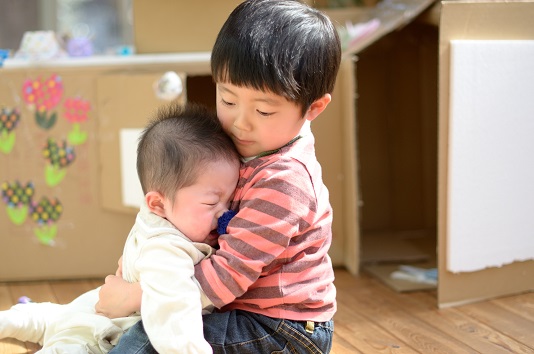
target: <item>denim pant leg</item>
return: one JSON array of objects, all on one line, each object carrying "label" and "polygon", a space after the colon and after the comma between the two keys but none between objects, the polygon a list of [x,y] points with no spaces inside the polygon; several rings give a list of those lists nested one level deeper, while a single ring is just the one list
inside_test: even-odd
[{"label": "denim pant leg", "polygon": [[120,338],[119,343],[108,353],[113,354],[157,354],[157,352],[152,346],[145,331],[141,320],[133,326]]},{"label": "denim pant leg", "polygon": [[227,312],[210,314],[203,317],[204,325],[204,335],[207,341],[211,344],[214,354],[273,353],[295,353],[304,354],[308,353],[319,354],[329,353],[332,345],[333,331],[333,321],[316,324],[312,334],[306,331],[306,323],[301,321],[294,321],[272,318],[245,311],[235,310]]},{"label": "denim pant leg", "polygon": [[[306,322],[292,321],[272,318],[244,311],[235,310],[230,312],[214,313],[203,316],[205,338],[212,346],[214,354],[244,354],[249,353],[254,354],[263,353],[324,354],[329,353],[332,345],[333,331],[333,320],[316,324],[312,333],[306,332]],[[156,353],[149,341],[143,327],[142,322],[138,322],[122,336],[117,346],[109,354],[152,354]]]}]

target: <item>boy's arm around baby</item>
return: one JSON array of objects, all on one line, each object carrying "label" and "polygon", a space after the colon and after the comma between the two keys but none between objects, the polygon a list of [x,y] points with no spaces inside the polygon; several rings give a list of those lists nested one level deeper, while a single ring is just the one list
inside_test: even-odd
[{"label": "boy's arm around baby", "polygon": [[330,319],[335,311],[335,294],[333,269],[327,253],[331,242],[332,212],[328,197],[328,192],[321,179],[321,170],[313,152],[313,137],[309,136],[275,154],[250,161],[244,165],[234,199],[237,203],[238,214],[228,224],[228,234],[219,238],[220,248],[213,257],[199,263],[195,268],[195,276],[210,299],[219,308],[229,304],[224,310],[237,308],[259,312],[271,317],[325,321]]}]

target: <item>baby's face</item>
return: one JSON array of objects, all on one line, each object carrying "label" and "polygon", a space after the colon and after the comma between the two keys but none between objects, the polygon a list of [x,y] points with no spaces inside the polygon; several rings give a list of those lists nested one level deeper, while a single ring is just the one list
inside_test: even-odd
[{"label": "baby's face", "polygon": [[[177,193],[171,210],[165,210],[166,218],[179,230],[192,241],[197,242],[204,242],[214,246],[217,242],[217,237],[216,233],[211,233],[217,226],[217,220],[228,208],[238,180],[239,174],[239,162],[231,163],[227,161],[209,162],[199,174],[197,180],[194,184],[184,188],[180,188]],[[171,208],[169,203],[167,209]]]}]

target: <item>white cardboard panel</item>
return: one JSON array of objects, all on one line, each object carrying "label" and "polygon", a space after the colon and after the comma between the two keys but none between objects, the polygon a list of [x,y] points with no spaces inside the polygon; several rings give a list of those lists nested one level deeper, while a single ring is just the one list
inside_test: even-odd
[{"label": "white cardboard panel", "polygon": [[454,272],[470,272],[492,267],[498,267],[514,262],[534,259],[534,40],[452,40],[451,44],[450,89],[449,166],[447,270]]},{"label": "white cardboard panel", "polygon": [[120,151],[122,202],[124,206],[140,207],[144,195],[139,181],[136,167],[137,159],[137,151],[138,139],[142,132],[142,129],[120,129]]}]

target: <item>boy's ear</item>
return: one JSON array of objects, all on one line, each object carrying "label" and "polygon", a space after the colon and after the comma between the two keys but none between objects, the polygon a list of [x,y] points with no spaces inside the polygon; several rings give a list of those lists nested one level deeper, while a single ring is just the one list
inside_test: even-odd
[{"label": "boy's ear", "polygon": [[311,121],[315,119],[320,113],[322,113],[327,106],[331,101],[331,95],[328,93],[318,99],[311,104],[307,112],[306,111],[305,119]]},{"label": "boy's ear", "polygon": [[158,192],[154,191],[149,191],[145,196],[145,200],[149,210],[153,213],[161,217],[165,218],[165,208],[164,199],[162,195]]}]

